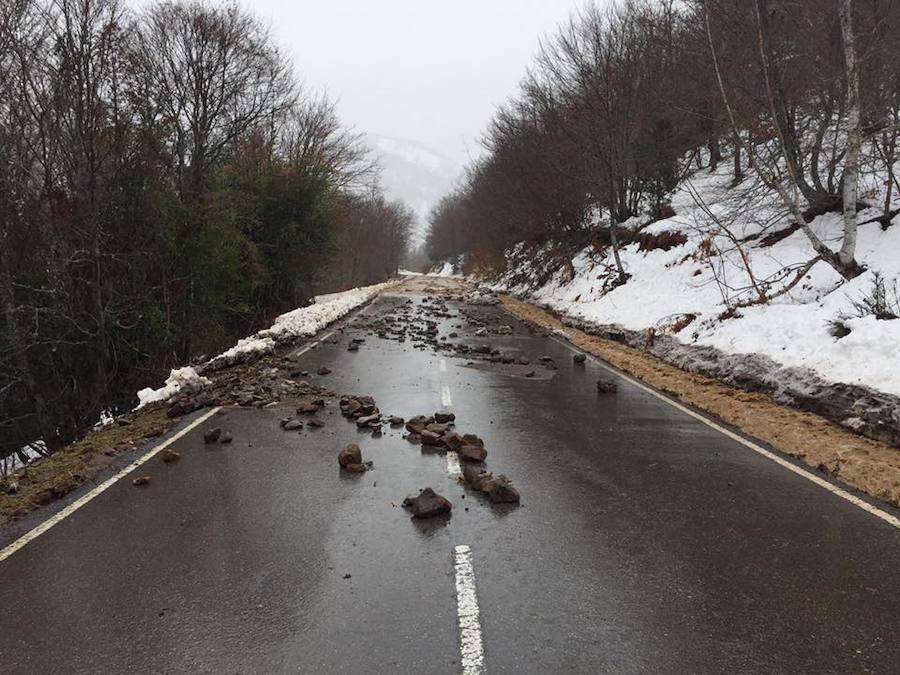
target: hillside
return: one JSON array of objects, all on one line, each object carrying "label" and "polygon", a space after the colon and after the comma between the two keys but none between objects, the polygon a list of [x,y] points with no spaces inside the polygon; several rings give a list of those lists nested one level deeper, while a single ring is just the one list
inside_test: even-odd
[{"label": "hillside", "polygon": [[387,196],[404,202],[413,209],[417,217],[413,232],[413,238],[416,242],[423,240],[427,226],[428,214],[441,197],[450,191],[461,170],[458,164],[438,151],[416,141],[372,134],[367,134],[367,141],[378,161],[381,172],[381,184]]},{"label": "hillside", "polygon": [[[773,198],[757,201],[754,208],[747,208],[747,195],[758,195],[758,187],[749,180],[736,188],[729,187],[731,179],[727,166],[714,173],[704,169],[685,179],[670,197],[674,215],[651,223],[649,217],[631,219],[620,228],[628,243],[621,248],[622,263],[630,277],[624,285],[612,285],[613,267],[609,249],[589,245],[570,257],[571,268],[553,246],[518,246],[507,254],[506,271],[488,281],[493,289],[510,291],[546,307],[601,334],[649,348],[658,355],[689,370],[704,372],[796,403],[801,398],[832,399],[827,405],[846,406],[850,414],[840,421],[851,427],[863,427],[866,422],[853,414],[853,395],[863,402],[865,389],[900,397],[900,318],[900,230],[898,217],[884,230],[877,221],[860,226],[857,256],[867,271],[847,282],[825,263],[815,264],[789,292],[766,303],[754,302],[749,269],[757,280],[769,280],[795,271],[812,256],[809,242],[802,232],[789,229],[787,217],[779,216]],[[810,226],[826,242],[840,238],[841,215],[829,213],[815,219]],[[880,215],[880,208],[860,212],[861,224]],[[718,214],[723,227],[710,226],[710,213]],[[881,410],[889,418],[897,411]],[[875,184],[868,193],[878,194]],[[864,417],[872,412],[857,410]]]}]

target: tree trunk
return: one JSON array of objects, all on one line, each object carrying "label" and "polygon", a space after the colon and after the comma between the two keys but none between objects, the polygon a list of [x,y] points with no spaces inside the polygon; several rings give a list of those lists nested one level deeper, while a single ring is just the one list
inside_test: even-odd
[{"label": "tree trunk", "polygon": [[843,211],[844,229],[842,246],[838,254],[838,260],[848,269],[860,268],[855,259],[855,253],[857,238],[857,211],[859,160],[861,144],[861,120],[859,86],[859,78],[855,38],[852,21],[852,0],[841,0],[840,17],[846,64],[847,80],[848,138],[843,175]]},{"label": "tree trunk", "polygon": [[628,280],[628,276],[623,266],[621,259],[619,250],[616,220],[611,212],[610,217],[610,241],[616,267],[618,273],[619,285],[625,284]]},{"label": "tree trunk", "polygon": [[722,159],[722,157],[719,140],[718,136],[713,136],[708,141],[707,145],[710,155],[710,171],[713,172],[717,169],[719,163]]},{"label": "tree trunk", "polygon": [[744,177],[742,168],[741,151],[741,145],[737,139],[734,146],[733,167],[733,174],[732,187],[739,185],[743,180]]}]

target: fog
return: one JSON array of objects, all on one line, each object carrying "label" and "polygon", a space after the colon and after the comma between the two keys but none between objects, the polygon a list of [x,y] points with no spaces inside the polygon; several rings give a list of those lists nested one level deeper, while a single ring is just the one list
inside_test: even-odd
[{"label": "fog", "polygon": [[439,151],[460,164],[478,152],[477,140],[495,107],[513,94],[538,47],[540,37],[549,34],[583,3],[572,0],[458,0],[449,3],[430,0],[345,0],[286,2],[282,0],[243,0],[244,4],[269,23],[278,42],[292,58],[300,78],[311,88],[325,88],[337,102],[342,120],[362,132],[415,140]]}]

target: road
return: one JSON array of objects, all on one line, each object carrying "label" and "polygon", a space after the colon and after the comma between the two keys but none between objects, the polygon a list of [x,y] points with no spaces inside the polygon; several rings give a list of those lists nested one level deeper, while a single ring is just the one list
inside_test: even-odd
[{"label": "road", "polygon": [[[4,673],[558,673],[800,673],[897,672],[900,655],[897,619],[900,614],[900,532],[896,527],[758,453],[591,360],[575,365],[568,345],[531,331],[495,307],[477,308],[490,325],[511,325],[513,334],[478,337],[457,315],[461,304],[452,300],[439,330],[473,346],[485,342],[536,364],[542,355],[554,357],[558,370],[488,363],[369,335],[363,326],[411,299],[420,304],[421,280],[401,297],[380,297],[330,341],[297,357],[298,366],[313,372],[324,363],[333,373],[317,379],[341,393],[372,394],[383,413],[405,416],[450,409],[459,428],[484,438],[491,471],[508,475],[523,497],[519,507],[491,505],[457,483],[453,461],[402,439],[403,430],[386,428],[380,439],[359,431],[329,402],[325,428],[288,433],[278,424],[294,407],[225,408],[172,444],[182,460],[166,465],[156,455],[134,474],[151,474],[151,484],[136,489],[127,476],[0,563],[0,669]],[[415,521],[399,506],[404,496],[428,485],[454,503],[450,519]],[[349,442],[357,442],[374,469],[358,476],[339,473],[335,454]],[[230,446],[204,446],[202,433],[215,425],[231,431],[236,439]],[[597,395],[596,380],[613,376],[619,384],[615,395]],[[355,335],[366,335],[359,352],[347,352],[347,341]],[[477,612],[459,596],[469,590]],[[460,609],[468,628],[461,638]]]}]

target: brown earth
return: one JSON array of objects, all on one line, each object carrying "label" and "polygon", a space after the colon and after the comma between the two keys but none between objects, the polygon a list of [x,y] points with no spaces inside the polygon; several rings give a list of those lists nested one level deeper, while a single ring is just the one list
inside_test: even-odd
[{"label": "brown earth", "polygon": [[763,394],[746,392],[706,377],[684,371],[640,350],[588,334],[566,326],[549,312],[509,296],[499,296],[505,308],[517,317],[564,334],[573,345],[601,359],[658,389],[673,395],[684,403],[710,414],[769,445],[874,497],[900,507],[900,451],[890,445],[860,436],[819,416],[784,406]]},{"label": "brown earth", "polygon": [[18,492],[14,494],[0,494],[0,524],[17,519],[29,512],[64,496],[109,466],[120,456],[136,449],[147,439],[160,436],[178,421],[167,418],[164,407],[126,415],[109,425],[89,432],[83,439],[56,452],[51,456],[31,463],[7,478],[18,482]]}]

